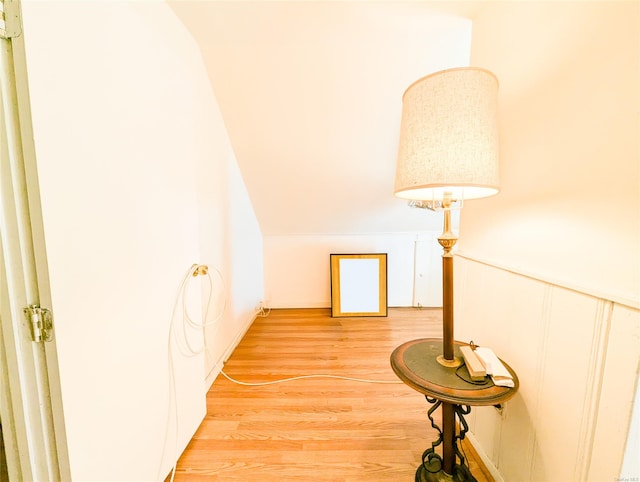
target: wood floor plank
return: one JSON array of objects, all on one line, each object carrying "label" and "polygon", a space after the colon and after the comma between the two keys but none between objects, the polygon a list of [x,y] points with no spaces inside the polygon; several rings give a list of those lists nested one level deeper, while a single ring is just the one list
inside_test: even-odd
[{"label": "wood floor plank", "polygon": [[[231,377],[246,383],[275,382],[285,378],[319,374],[391,382],[387,383],[371,383],[335,378],[307,378],[260,386],[239,385],[219,375],[207,395],[207,416],[176,465],[175,481],[291,481],[304,480],[340,482],[387,481],[412,481],[422,453],[437,436],[427,420],[426,413],[429,407],[423,397],[399,381],[390,368],[389,357],[394,348],[406,341],[424,337],[438,337],[441,332],[441,310],[431,309],[391,309],[388,317],[332,318],[328,309],[272,310],[268,316],[256,319],[224,367],[224,371]],[[471,470],[479,482],[493,481],[465,440],[463,445],[468,456]]]}]

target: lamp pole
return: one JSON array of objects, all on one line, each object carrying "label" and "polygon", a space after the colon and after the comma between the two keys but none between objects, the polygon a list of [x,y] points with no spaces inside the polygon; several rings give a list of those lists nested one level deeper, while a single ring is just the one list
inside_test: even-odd
[{"label": "lamp pole", "polygon": [[452,249],[455,245],[458,239],[451,229],[451,215],[452,193],[445,191],[442,203],[442,207],[444,211],[444,225],[443,232],[438,238],[439,244],[443,247],[442,264],[443,271],[442,275],[443,283],[443,354],[436,358],[440,364],[446,367],[454,368],[461,365],[461,360],[454,356],[454,332],[453,309],[453,256]]},{"label": "lamp pole", "polygon": [[[452,193],[445,191],[442,203],[442,207],[444,211],[444,223],[443,232],[438,238],[439,244],[443,247],[442,264],[443,271],[442,275],[443,283],[443,353],[437,357],[437,362],[448,368],[455,368],[461,365],[461,360],[454,356],[454,329],[453,306],[453,255],[452,250],[458,239],[451,229],[451,215]],[[443,402],[441,406],[443,447],[443,465],[442,469],[446,474],[453,475],[455,468],[455,412],[453,404]]]}]

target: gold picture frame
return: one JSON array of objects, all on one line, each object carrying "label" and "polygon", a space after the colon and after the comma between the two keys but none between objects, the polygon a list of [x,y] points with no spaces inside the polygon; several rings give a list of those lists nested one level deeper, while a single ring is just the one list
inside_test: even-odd
[{"label": "gold picture frame", "polygon": [[375,253],[371,254],[330,254],[331,280],[331,317],[352,317],[375,316],[386,317],[388,313],[387,298],[387,253]]}]

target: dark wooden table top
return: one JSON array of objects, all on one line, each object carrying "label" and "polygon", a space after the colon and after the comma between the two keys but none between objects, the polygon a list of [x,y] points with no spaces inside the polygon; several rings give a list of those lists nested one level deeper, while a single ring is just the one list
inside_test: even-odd
[{"label": "dark wooden table top", "polygon": [[[516,373],[502,360],[500,360],[513,377],[514,387],[508,387],[496,386],[488,375],[482,383],[472,381],[464,363],[461,367],[453,368],[444,367],[437,362],[436,357],[442,353],[442,339],[424,338],[410,341],[401,345],[394,350],[391,356],[391,366],[395,373],[406,385],[423,394],[441,401],[460,405],[481,406],[501,404],[514,396],[518,389],[519,383]],[[467,344],[455,341],[454,355],[462,359],[459,347]]]}]

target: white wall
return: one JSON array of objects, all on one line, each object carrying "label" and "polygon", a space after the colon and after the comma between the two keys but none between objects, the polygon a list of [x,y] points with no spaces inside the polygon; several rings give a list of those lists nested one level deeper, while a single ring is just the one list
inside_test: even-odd
[{"label": "white wall", "polygon": [[[207,384],[204,354],[188,358],[173,344],[172,354],[178,403],[179,435],[176,442],[169,402],[169,330],[179,286],[192,263],[208,264],[212,269],[214,302],[207,319],[212,322],[227,301],[220,324],[209,332],[210,358],[220,358],[251,320],[254,307],[262,297],[262,252],[260,231],[247,196],[196,44],[164,2],[26,2],[23,9],[36,150],[39,170],[64,410],[73,480],[153,480],[164,477],[204,415]],[[187,304],[190,316],[198,322],[209,291],[206,277],[189,278]],[[189,332],[194,345],[201,344],[200,329]],[[182,323],[180,305],[173,323]]]},{"label": "white wall", "polygon": [[[211,268],[210,272],[213,285],[211,291],[208,282],[202,286],[204,304],[211,293],[211,306],[205,322],[206,326],[207,342],[205,357],[205,370],[208,387],[218,374],[222,363],[228,356],[255,317],[257,304],[264,299],[263,245],[261,232],[228,137],[222,115],[212,94],[208,92],[206,96],[208,102],[199,105],[197,124],[203,126],[194,131],[198,134],[194,146],[201,153],[195,156],[196,161],[199,222],[199,242],[200,256]],[[208,77],[198,55],[198,82],[202,82],[204,91],[210,91]]]},{"label": "white wall", "polygon": [[[215,163],[209,158],[201,158],[200,173],[198,178],[200,201],[200,251],[202,259],[206,259],[212,269],[211,275],[213,284],[211,307],[206,319],[207,343],[205,357],[205,370],[208,387],[214,381],[226,360],[254,319],[260,302],[264,300],[264,271],[262,235],[238,167],[225,132],[222,117],[216,108],[213,131],[207,132],[207,136],[214,135]],[[208,283],[203,289],[203,300],[206,304],[209,293]]]},{"label": "white wall", "polygon": [[[429,279],[423,285],[424,291],[419,298],[421,306],[441,306],[441,249],[435,240],[434,232],[364,235],[312,235],[264,236],[265,282],[265,296],[268,306],[274,308],[331,307],[330,254],[387,253],[387,270],[388,306],[414,306],[414,276],[422,276]],[[416,258],[416,241],[420,242],[419,261],[425,263],[419,267],[419,273],[414,270]]]},{"label": "white wall", "polygon": [[635,2],[491,2],[474,22],[472,62],[494,71],[501,81],[502,194],[466,205],[461,219],[461,255],[456,260],[456,338],[491,346],[519,373],[521,388],[500,417],[493,408],[473,410],[471,427],[481,450],[505,480],[616,480],[620,475],[629,429],[640,357],[639,212],[638,88],[640,67],[639,36],[639,5]]}]

